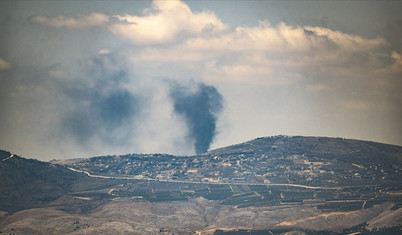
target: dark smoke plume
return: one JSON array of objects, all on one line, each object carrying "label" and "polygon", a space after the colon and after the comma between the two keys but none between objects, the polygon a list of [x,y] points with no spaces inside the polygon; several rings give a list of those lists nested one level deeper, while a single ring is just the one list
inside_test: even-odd
[{"label": "dark smoke plume", "polygon": [[66,113],[62,124],[63,130],[69,134],[79,143],[85,144],[93,138],[99,138],[104,144],[124,144],[124,140],[129,139],[130,132],[125,133],[124,126],[130,124],[134,116],[138,113],[140,104],[139,98],[134,94],[122,86],[127,80],[127,74],[119,66],[113,67],[109,65],[116,63],[111,57],[105,56],[92,59],[91,64],[84,73],[87,77],[74,86],[67,86],[63,87],[65,93],[69,99],[73,104],[73,108]]},{"label": "dark smoke plume", "polygon": [[202,84],[198,84],[196,92],[190,93],[185,87],[176,85],[172,90],[170,95],[173,101],[175,112],[183,116],[186,122],[189,132],[190,138],[194,139],[196,153],[199,154],[207,151],[216,133],[216,124],[217,116],[222,109],[222,97],[215,87]]}]

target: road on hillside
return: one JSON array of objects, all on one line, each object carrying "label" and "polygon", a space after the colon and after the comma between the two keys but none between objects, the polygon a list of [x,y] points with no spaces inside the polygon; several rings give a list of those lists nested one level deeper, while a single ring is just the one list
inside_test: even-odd
[{"label": "road on hillside", "polygon": [[276,184],[252,183],[230,182],[203,182],[193,181],[171,180],[157,179],[142,177],[136,177],[116,176],[112,176],[94,175],[87,171],[81,170],[76,169],[68,167],[70,170],[88,175],[90,177],[96,178],[111,179],[118,179],[137,180],[156,181],[161,182],[178,183],[199,184],[203,184],[224,185],[251,185],[272,186],[284,186],[300,188],[311,189],[337,190],[343,189],[346,187],[329,187],[311,186],[296,184]]}]

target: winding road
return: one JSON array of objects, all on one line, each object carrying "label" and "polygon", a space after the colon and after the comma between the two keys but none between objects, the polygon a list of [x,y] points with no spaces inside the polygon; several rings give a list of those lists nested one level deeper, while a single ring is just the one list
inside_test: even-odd
[{"label": "winding road", "polygon": [[328,187],[312,186],[296,184],[284,184],[276,183],[278,184],[272,183],[274,184],[254,183],[231,182],[205,182],[193,181],[171,180],[157,179],[142,177],[136,177],[116,176],[112,176],[94,175],[87,171],[75,169],[70,167],[67,168],[70,169],[70,170],[88,175],[90,177],[96,178],[111,179],[119,179],[136,180],[155,181],[162,182],[177,183],[200,184],[224,185],[250,185],[273,186],[283,186],[300,188],[311,189],[337,190],[344,189],[344,187]]}]

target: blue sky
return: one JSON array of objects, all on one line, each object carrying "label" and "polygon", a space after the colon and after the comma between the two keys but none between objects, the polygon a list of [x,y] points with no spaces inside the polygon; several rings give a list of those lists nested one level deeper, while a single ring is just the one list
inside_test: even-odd
[{"label": "blue sky", "polygon": [[402,18],[400,14],[402,3],[398,1],[170,1],[0,1],[0,108],[2,112],[0,122],[0,148],[28,157],[46,160],[57,158],[90,157],[96,155],[157,152],[186,155],[249,140],[260,136],[283,135],[327,136],[360,139],[402,145],[402,88]]}]

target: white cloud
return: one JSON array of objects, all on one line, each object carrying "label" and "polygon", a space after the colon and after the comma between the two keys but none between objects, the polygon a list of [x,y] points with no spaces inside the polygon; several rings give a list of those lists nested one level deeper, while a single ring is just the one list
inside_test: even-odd
[{"label": "white cloud", "polygon": [[[207,13],[194,13],[183,3],[175,1],[164,4],[154,3],[153,8],[146,12],[147,16],[129,16],[119,17],[120,21],[127,20],[127,24],[119,24],[112,26],[111,30],[117,35],[129,39],[135,44],[143,44],[161,43],[157,46],[147,45],[144,49],[136,50],[132,57],[136,63],[167,63],[177,67],[179,63],[194,63],[196,69],[195,73],[209,81],[242,82],[249,82],[267,84],[288,84],[298,81],[304,77],[303,71],[312,69],[316,72],[336,72],[343,69],[348,70],[358,67],[365,69],[357,72],[362,73],[367,73],[367,66],[380,66],[375,61],[378,56],[377,52],[387,46],[388,42],[382,38],[367,38],[325,28],[306,26],[293,26],[282,22],[275,26],[271,25],[268,21],[261,21],[258,26],[251,27],[243,26],[232,29],[224,27],[212,34],[205,34],[201,29],[207,20],[197,20],[199,16]],[[213,21],[221,23],[211,12]],[[177,21],[183,14],[187,20]],[[318,91],[316,86],[307,89]],[[123,29],[123,31],[116,31],[116,27]],[[398,54],[394,54],[393,58],[397,58]],[[157,31],[153,30],[157,26]]]},{"label": "white cloud", "polygon": [[[197,12],[192,12],[188,5],[178,0],[170,1],[153,1],[151,8],[145,10],[142,16],[132,15],[121,15],[109,16],[99,13],[93,13],[87,16],[72,17],[58,16],[54,18],[49,18],[41,16],[31,17],[31,21],[54,27],[82,27],[103,24],[117,36],[126,39],[137,45],[147,46],[136,51],[134,56],[136,61],[161,62],[180,62],[209,63],[209,66],[200,67],[213,69],[210,65],[215,64],[216,68],[210,71],[222,71],[222,75],[232,76],[236,80],[242,80],[235,77],[243,77],[248,71],[250,76],[258,75],[264,79],[273,74],[272,70],[290,70],[291,74],[296,69],[301,69],[314,66],[339,66],[339,63],[360,63],[354,59],[360,53],[371,53],[387,45],[387,41],[381,37],[373,38],[366,38],[321,27],[303,26],[294,26],[282,22],[273,27],[267,20],[260,21],[258,25],[253,27],[243,26],[231,29],[226,25],[212,12],[207,11]],[[392,56],[397,62],[400,55],[396,52]],[[102,50],[98,52],[106,54],[107,50]]]},{"label": "white cloud", "polygon": [[84,16],[73,17],[61,16],[61,15],[51,18],[46,17],[42,16],[34,16],[29,19],[29,21],[40,24],[56,28],[66,27],[69,28],[81,28],[85,27],[103,25],[109,22],[110,18],[109,16],[101,13],[91,13],[90,15]]},{"label": "white cloud", "polygon": [[232,32],[225,32],[214,37],[196,37],[191,38],[187,40],[186,45],[189,49],[198,50],[216,50],[225,51],[229,50],[236,51],[247,51],[251,50],[264,51],[273,51],[287,49],[295,49],[290,46],[291,43],[295,44],[294,39],[300,36],[300,29],[293,28],[282,23],[276,28],[272,26],[268,21],[261,21],[258,27],[248,27],[244,26],[235,28]]},{"label": "white cloud", "polygon": [[339,31],[334,31],[328,28],[316,27],[307,26],[303,28],[308,31],[313,33],[317,37],[324,38],[326,37],[331,42],[338,46],[340,50],[349,52],[354,51],[364,51],[373,49],[387,45],[388,43],[384,38],[379,37],[372,39],[365,38],[357,35],[353,35],[344,33]]},{"label": "white cloud", "polygon": [[0,59],[0,70],[9,70],[7,69],[11,68],[11,64],[1,58]]},{"label": "white cloud", "polygon": [[204,35],[208,35],[220,32],[226,30],[227,26],[220,21],[212,12],[205,11],[198,13],[193,13],[189,7],[184,2],[173,0],[171,1],[154,1],[151,9],[147,9],[144,16],[120,15],[114,16],[121,22],[111,26],[110,28],[112,32],[129,40],[136,44],[153,44],[171,42],[176,40],[179,36]]},{"label": "white cloud", "polygon": [[[273,27],[268,21],[261,21],[258,26],[252,27],[243,26],[235,28],[232,32],[224,32],[214,37],[202,37],[202,35],[188,39],[185,44],[189,49],[198,50],[206,50],[210,49],[219,50],[243,50],[276,51],[297,52],[304,53],[314,49],[315,51],[325,49],[326,51],[339,49],[343,52],[347,52],[368,50],[378,48],[387,45],[387,41],[380,37],[372,39],[361,37],[360,36],[347,34],[339,31],[335,31],[325,28],[306,26],[293,26],[282,22]],[[337,45],[337,48],[332,47]]]},{"label": "white cloud", "polygon": [[[54,27],[83,27],[102,24],[118,37],[128,40],[138,47],[126,52],[139,70],[143,64],[148,69],[151,63],[154,66],[181,68],[185,66],[192,69],[192,74],[203,78],[211,82],[246,82],[283,85],[293,83],[312,76],[340,77],[338,76],[367,77],[375,70],[396,72],[400,71],[401,57],[396,51],[386,57],[394,58],[395,63],[390,71],[383,61],[384,53],[379,51],[389,45],[385,39],[380,37],[368,38],[321,27],[290,25],[283,22],[273,26],[268,20],[260,21],[257,26],[241,26],[231,29],[210,11],[194,12],[183,2],[176,0],[171,1],[153,1],[151,8],[144,10],[143,15],[121,15],[109,16],[99,13],[93,13],[86,16],[71,17],[61,16],[50,18],[41,16],[31,17],[31,21]],[[324,89],[318,86],[309,86],[305,88],[311,92],[318,92]],[[110,50],[102,49],[98,54],[109,54]],[[311,71],[309,76],[304,71]]]}]

